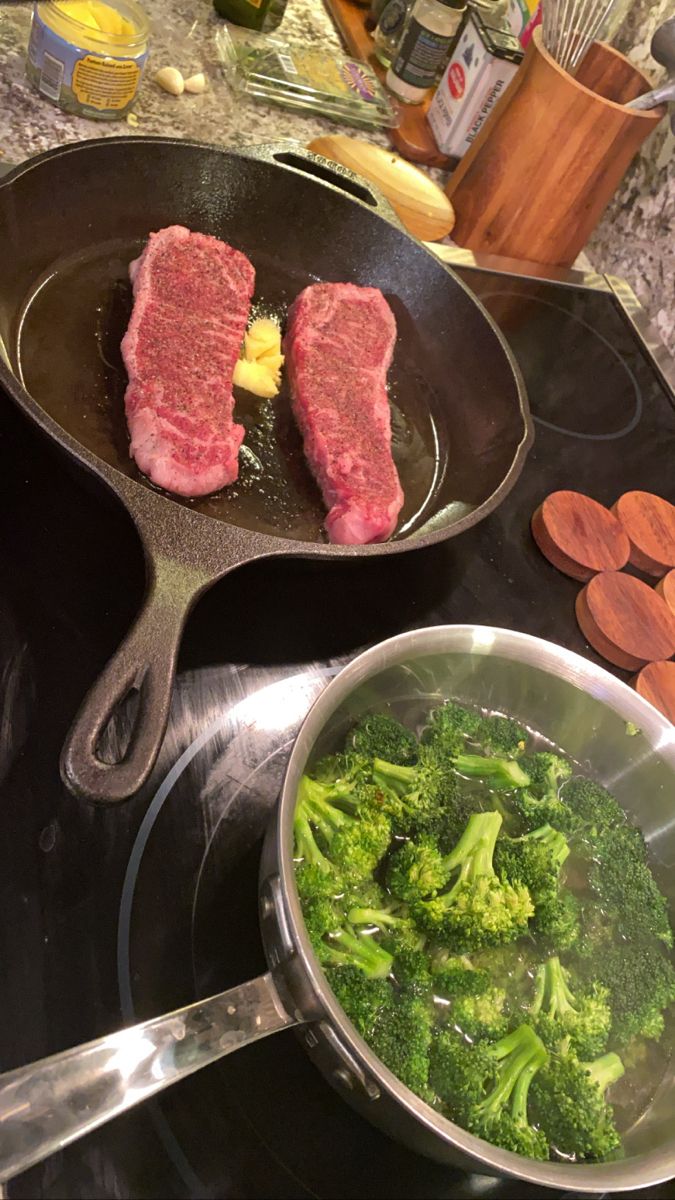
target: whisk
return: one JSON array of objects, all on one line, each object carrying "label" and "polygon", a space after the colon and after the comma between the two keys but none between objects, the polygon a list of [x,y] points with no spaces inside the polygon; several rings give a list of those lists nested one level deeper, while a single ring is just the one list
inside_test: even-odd
[{"label": "whisk", "polygon": [[542,35],[545,48],[567,72],[573,75],[592,43],[603,30],[621,0],[542,0]]}]

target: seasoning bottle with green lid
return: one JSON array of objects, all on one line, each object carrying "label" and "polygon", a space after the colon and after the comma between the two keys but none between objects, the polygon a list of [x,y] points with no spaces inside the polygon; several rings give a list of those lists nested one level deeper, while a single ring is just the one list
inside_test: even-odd
[{"label": "seasoning bottle with green lid", "polygon": [[447,53],[461,23],[467,0],[416,0],[407,28],[396,55],[386,75],[386,86],[398,98],[407,103],[420,104],[435,81],[439,65]]}]

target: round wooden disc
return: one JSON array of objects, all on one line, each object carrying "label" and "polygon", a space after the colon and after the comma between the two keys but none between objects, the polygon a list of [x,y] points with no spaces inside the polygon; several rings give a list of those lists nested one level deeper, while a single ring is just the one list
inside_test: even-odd
[{"label": "round wooden disc", "polygon": [[607,572],[596,576],[580,591],[576,603],[577,620],[585,637],[598,653],[617,666],[636,671],[648,662],[670,658],[675,652],[675,618],[664,601],[653,588],[632,576],[618,572]]},{"label": "round wooden disc", "polygon": [[560,571],[576,579],[587,581],[599,572],[621,569],[627,563],[631,545],[618,519],[604,506],[587,496],[573,491],[562,490],[550,494],[534,513],[531,522],[532,534],[541,552]]},{"label": "round wooden disc", "polygon": [[675,614],[675,569],[671,569],[656,585],[656,591],[663,597],[671,611]]},{"label": "round wooden disc", "polygon": [[651,662],[641,670],[630,682],[637,692],[663,713],[671,722],[675,725],[675,662],[669,661]]},{"label": "round wooden disc", "polygon": [[621,496],[614,505],[612,510],[620,521],[629,538],[631,548],[630,562],[639,569],[651,575],[661,576],[675,565],[675,506],[661,497],[643,491],[631,491]]}]

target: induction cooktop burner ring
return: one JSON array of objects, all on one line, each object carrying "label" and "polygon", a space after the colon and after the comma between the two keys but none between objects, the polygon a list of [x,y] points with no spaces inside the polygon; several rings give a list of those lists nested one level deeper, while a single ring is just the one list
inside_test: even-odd
[{"label": "induction cooktop burner ring", "polygon": [[530,302],[558,311],[584,329],[600,342],[618,363],[630,380],[635,394],[635,406],[632,416],[620,429],[605,433],[587,433],[566,428],[537,415],[535,407],[536,399],[530,396],[531,411],[534,422],[550,430],[571,438],[592,441],[608,441],[617,440],[633,432],[639,424],[643,411],[643,401],[641,391],[633,370],[611,342],[585,320],[556,303],[534,295],[527,296],[522,293],[509,290],[497,290],[482,294],[481,299],[489,310],[488,300],[509,297],[522,301],[526,299]]},{"label": "induction cooktop burner ring", "polygon": [[[318,668],[312,673],[302,670],[274,681],[262,688],[249,693],[210,722],[187,746],[164,776],[152,797],[137,833],[129,857],[120,899],[117,936],[117,970],[120,1005],[124,1021],[130,1023],[138,1020],[133,998],[130,953],[132,913],[137,880],[144,853],[154,828],[165,804],[179,780],[194,759],[227,725],[242,717],[254,723],[253,700],[257,713],[268,701],[275,710],[275,690],[287,692],[289,682],[325,678],[326,683],[342,669],[343,662],[337,665]],[[167,1154],[192,1194],[208,1194],[207,1186],[195,1171],[164,1113],[158,1097],[146,1102],[147,1111]],[[192,899],[191,922],[193,926],[202,872],[219,829],[233,802],[268,761],[286,749],[290,752],[301,723],[316,697],[316,693],[308,698],[301,711],[285,708],[297,726],[285,741],[253,766],[247,775],[239,781],[226,811],[221,813],[207,840],[196,875]],[[193,987],[197,998],[197,972],[194,957],[194,938],[191,942]],[[278,1163],[286,1172],[293,1174],[285,1164]],[[273,1148],[265,1143],[269,1152],[274,1154]]]}]

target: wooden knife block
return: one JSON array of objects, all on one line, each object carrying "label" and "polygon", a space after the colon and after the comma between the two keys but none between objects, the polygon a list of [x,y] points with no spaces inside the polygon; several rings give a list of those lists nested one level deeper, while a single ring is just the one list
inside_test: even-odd
[{"label": "wooden knife block", "polygon": [[458,245],[503,256],[570,267],[584,247],[640,145],[666,113],[665,105],[648,112],[628,110],[622,105],[653,86],[626,58],[602,42],[593,44],[574,78],[567,74],[542,46],[542,30],[537,28],[513,81],[452,175],[446,189],[457,215],[452,237]]}]

